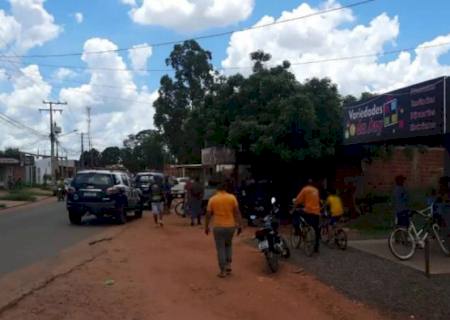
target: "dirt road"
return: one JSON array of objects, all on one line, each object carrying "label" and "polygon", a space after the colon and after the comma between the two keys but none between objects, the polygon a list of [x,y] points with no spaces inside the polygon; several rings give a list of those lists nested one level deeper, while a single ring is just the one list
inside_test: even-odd
[{"label": "dirt road", "polygon": [[130,223],[120,235],[111,241],[100,243],[108,251],[95,260],[52,282],[47,286],[24,299],[14,307],[0,315],[0,319],[59,319],[97,319],[134,319],[170,320],[177,319],[333,319],[382,319],[379,313],[355,302],[349,300],[291,264],[284,263],[276,275],[268,274],[262,255],[247,243],[252,230],[247,230],[235,243],[234,274],[226,279],[216,278],[217,268],[213,239],[204,235],[201,228],[188,226],[187,221],[175,216],[168,217],[164,229],[156,228],[148,215],[141,220]]}]

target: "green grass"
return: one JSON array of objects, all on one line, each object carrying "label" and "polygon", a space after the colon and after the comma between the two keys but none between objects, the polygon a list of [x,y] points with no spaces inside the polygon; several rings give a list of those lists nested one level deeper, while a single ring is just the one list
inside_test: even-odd
[{"label": "green grass", "polygon": [[36,196],[31,192],[25,189],[21,189],[23,190],[14,190],[10,192],[10,193],[0,197],[0,200],[13,201],[26,201],[33,202],[37,200]]},{"label": "green grass", "polygon": [[[372,213],[367,213],[348,223],[347,226],[358,231],[365,236],[376,237],[387,235],[393,227],[395,215],[393,206],[391,202],[391,198],[387,195],[381,194],[373,194],[369,196],[377,203],[373,204]],[[422,209],[426,207],[426,198],[429,190],[419,189],[414,190],[409,190],[410,204],[411,209]]]},{"label": "green grass", "polygon": [[373,213],[367,213],[348,223],[348,227],[354,229],[358,230],[362,232],[377,233],[387,231],[391,229],[393,224],[394,216],[392,208],[389,203],[379,203],[373,205]]}]

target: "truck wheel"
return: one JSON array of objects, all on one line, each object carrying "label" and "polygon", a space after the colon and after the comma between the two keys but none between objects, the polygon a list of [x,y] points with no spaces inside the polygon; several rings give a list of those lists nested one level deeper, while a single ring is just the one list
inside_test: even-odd
[{"label": "truck wheel", "polygon": [[126,211],[124,205],[119,206],[117,209],[116,217],[118,224],[125,224],[127,221],[127,216]]},{"label": "truck wheel", "polygon": [[75,210],[71,209],[70,208],[68,212],[70,223],[74,225],[80,225],[81,223],[82,218],[82,214],[79,212]]}]

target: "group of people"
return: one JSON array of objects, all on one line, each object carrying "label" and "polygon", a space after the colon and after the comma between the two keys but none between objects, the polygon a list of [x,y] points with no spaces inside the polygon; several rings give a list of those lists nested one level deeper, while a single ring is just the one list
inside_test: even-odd
[{"label": "group of people", "polygon": [[[216,248],[219,268],[219,277],[224,278],[231,274],[232,270],[232,244],[234,235],[238,235],[242,232],[243,220],[238,199],[235,194],[236,192],[231,180],[223,178],[218,181],[215,194],[211,196],[207,202],[206,208],[204,208],[204,186],[198,178],[186,183],[185,192],[185,209],[191,220],[191,225],[202,225],[201,217],[206,210],[205,218],[204,231],[206,235],[213,234]],[[292,223],[298,227],[299,219],[299,215],[303,215],[306,222],[312,226],[315,232],[315,252],[319,251],[320,236],[319,219],[325,205],[328,209],[331,218],[336,222],[343,213],[343,206],[341,200],[334,190],[330,190],[324,202],[321,199],[318,183],[310,179],[307,184],[302,188],[295,199],[294,204],[297,209],[293,211]],[[155,217],[155,222],[162,225],[162,217],[164,201],[164,188],[160,188],[160,192],[152,187],[152,210]],[[166,200],[166,209],[170,208],[171,203]]]},{"label": "group of people", "polygon": [[[396,224],[401,226],[405,226],[409,225],[409,215],[411,208],[410,197],[405,185],[407,178],[402,175],[395,176],[395,186],[393,194],[393,200]],[[434,214],[439,216],[440,219],[447,212],[450,202],[450,177],[441,177],[439,180],[437,189],[433,188],[427,196],[427,205],[435,205],[435,209]]]}]

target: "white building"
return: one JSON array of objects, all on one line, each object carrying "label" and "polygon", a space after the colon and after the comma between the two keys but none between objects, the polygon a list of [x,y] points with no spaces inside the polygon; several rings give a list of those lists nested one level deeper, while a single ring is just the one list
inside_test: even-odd
[{"label": "white building", "polygon": [[[51,158],[42,158],[44,159],[39,159],[35,161],[36,175],[36,184],[45,184],[44,177],[45,175],[50,176],[51,174]],[[68,178],[74,176],[76,172],[76,166],[77,164],[75,160],[59,160],[57,170],[56,168],[57,174],[57,178]]]}]

